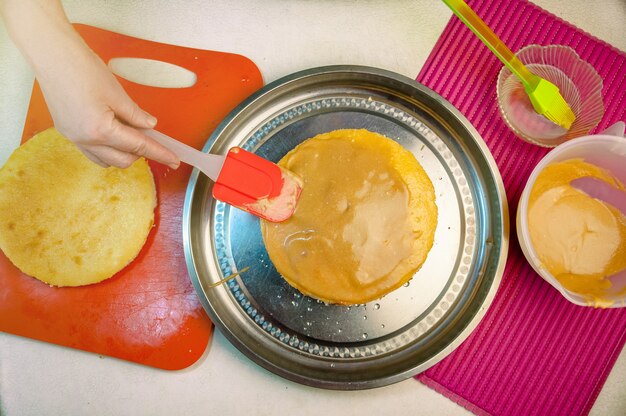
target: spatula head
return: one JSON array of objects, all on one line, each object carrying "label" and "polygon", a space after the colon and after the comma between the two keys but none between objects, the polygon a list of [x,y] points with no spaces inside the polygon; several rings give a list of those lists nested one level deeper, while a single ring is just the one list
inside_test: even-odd
[{"label": "spatula head", "polygon": [[289,218],[294,212],[302,187],[302,181],[296,175],[257,155],[244,150],[238,147],[233,147],[228,153],[213,189],[213,197],[271,222],[281,222]]},{"label": "spatula head", "polygon": [[529,92],[529,97],[533,106],[538,113],[543,115],[551,121],[569,131],[576,117],[573,112],[561,94],[558,87],[545,79],[540,78],[538,83],[533,90]]}]

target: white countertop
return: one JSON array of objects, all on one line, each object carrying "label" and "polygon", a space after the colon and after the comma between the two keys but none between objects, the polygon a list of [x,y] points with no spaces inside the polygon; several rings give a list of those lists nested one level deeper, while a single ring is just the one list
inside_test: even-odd
[{"label": "white countertop", "polygon": [[[243,356],[217,330],[204,356],[193,367],[177,372],[168,372],[58,346],[0,333],[0,415],[83,415],[250,414],[254,415],[295,414],[335,414],[350,415],[387,414],[466,415],[471,413],[412,379],[379,389],[353,392],[324,391],[289,382],[264,370]],[[109,0],[69,0],[64,2],[69,19],[135,36],[167,43],[244,54],[256,63],[267,82],[301,69],[332,64],[358,64],[384,68],[415,78],[452,13],[437,0],[317,0],[243,0],[233,1]],[[32,73],[0,25],[0,166],[19,142],[32,86]],[[622,0],[602,0],[601,5],[585,0],[536,0],[539,5],[622,50],[626,50],[626,2]],[[622,352],[592,410],[593,415],[626,415],[626,353]]]}]

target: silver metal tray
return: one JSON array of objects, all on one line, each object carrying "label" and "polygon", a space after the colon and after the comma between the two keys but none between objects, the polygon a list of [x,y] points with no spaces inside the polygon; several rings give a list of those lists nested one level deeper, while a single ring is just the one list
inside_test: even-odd
[{"label": "silver metal tray", "polygon": [[[300,142],[317,134],[343,128],[365,128],[396,140],[415,155],[433,181],[439,214],[434,244],[425,263],[408,284],[373,302],[350,307],[325,304],[300,294],[283,280],[269,259],[262,240],[258,219],[211,198],[212,182],[196,171],[192,174],[186,196],[183,217],[184,248],[190,276],[206,310],[215,324],[238,349],[266,369],[293,381],[322,388],[351,390],[382,386],[413,376],[438,362],[462,342],[477,325],[491,302],[502,276],[508,247],[508,212],[503,185],[495,163],[480,136],[462,114],[436,93],[408,78],[379,69],[351,66],[335,66],[308,70],[288,76],[266,86],[234,110],[212,135],[204,150],[222,155],[235,144],[276,162]],[[250,270],[215,289],[211,284],[248,266]]]}]

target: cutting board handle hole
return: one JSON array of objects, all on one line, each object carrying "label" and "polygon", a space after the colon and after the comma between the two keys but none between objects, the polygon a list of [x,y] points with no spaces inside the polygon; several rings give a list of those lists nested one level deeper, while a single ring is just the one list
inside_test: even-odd
[{"label": "cutting board handle hole", "polygon": [[197,78],[195,73],[177,65],[161,61],[149,59],[140,58],[120,57],[111,59],[107,64],[113,73],[122,78],[137,84],[161,88],[187,88],[192,86],[196,83]]}]

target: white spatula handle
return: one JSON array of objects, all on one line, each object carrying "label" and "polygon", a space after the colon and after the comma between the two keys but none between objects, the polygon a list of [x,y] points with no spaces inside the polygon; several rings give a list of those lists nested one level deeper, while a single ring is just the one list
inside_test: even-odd
[{"label": "white spatula handle", "polygon": [[193,148],[175,139],[155,130],[149,129],[142,129],[142,132],[149,136],[162,145],[167,148],[178,156],[180,160],[199,169],[212,180],[216,181],[225,159],[225,156],[204,153]]}]

